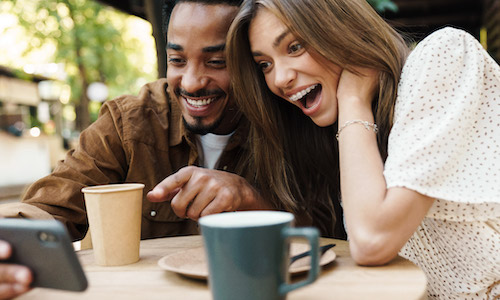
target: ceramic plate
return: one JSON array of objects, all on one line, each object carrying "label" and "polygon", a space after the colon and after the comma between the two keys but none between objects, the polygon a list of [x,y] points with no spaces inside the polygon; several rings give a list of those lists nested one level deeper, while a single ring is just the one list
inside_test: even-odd
[{"label": "ceramic plate", "polygon": [[[203,246],[170,254],[161,258],[158,262],[158,264],[162,269],[174,272],[195,279],[207,279],[208,275],[208,266],[206,261],[206,257]],[[294,262],[289,268],[291,275],[298,275],[307,272],[309,269],[310,257],[305,257]],[[335,260],[336,255],[333,249],[328,249],[322,256],[320,260],[320,265],[324,266]],[[308,250],[308,245],[300,243],[291,243],[290,254],[292,256]]]}]

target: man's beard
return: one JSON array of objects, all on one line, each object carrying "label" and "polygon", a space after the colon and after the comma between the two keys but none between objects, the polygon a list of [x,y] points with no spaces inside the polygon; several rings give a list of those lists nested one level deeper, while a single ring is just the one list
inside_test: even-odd
[{"label": "man's beard", "polygon": [[[183,122],[186,129],[191,132],[195,134],[205,135],[212,132],[217,129],[222,122],[224,115],[224,113],[219,116],[220,117],[211,124],[203,125],[203,117],[198,117],[190,116],[194,118],[194,122],[190,123],[186,122],[185,118],[183,116]],[[203,97],[207,95],[215,94],[219,96],[226,94],[221,90],[215,90],[211,91],[207,90],[201,90],[195,93],[190,93],[180,88],[176,88],[173,94],[177,99],[179,99],[186,96],[195,98],[198,97]]]},{"label": "man's beard", "polygon": [[194,117],[194,123],[190,123],[192,124],[187,123],[185,119],[183,117],[183,122],[186,129],[191,132],[196,134],[205,135],[212,132],[217,129],[221,123],[223,118],[222,114],[217,120],[210,124],[204,125],[202,123],[204,118],[200,117]]}]

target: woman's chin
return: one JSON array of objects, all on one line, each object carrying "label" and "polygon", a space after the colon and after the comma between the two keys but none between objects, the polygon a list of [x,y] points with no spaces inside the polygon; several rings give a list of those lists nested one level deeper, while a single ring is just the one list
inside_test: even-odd
[{"label": "woman's chin", "polygon": [[329,115],[321,114],[323,115],[314,116],[310,116],[311,119],[317,126],[322,127],[326,127],[334,124],[337,120],[337,115],[335,114]]}]

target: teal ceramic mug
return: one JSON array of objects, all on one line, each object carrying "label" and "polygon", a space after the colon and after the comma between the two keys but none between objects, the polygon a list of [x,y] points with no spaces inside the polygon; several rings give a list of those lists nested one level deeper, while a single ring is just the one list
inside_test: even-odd
[{"label": "teal ceramic mug", "polygon": [[[209,266],[209,284],[214,300],[274,300],[285,299],[288,292],[311,283],[316,280],[319,270],[318,245],[319,233],[317,229],[312,227],[295,228],[291,227],[294,217],[291,213],[275,211],[246,211],[216,214],[203,217],[199,219]],[[291,284],[289,282],[289,246],[291,237],[299,237],[307,239],[311,247],[311,266],[307,279]]]}]

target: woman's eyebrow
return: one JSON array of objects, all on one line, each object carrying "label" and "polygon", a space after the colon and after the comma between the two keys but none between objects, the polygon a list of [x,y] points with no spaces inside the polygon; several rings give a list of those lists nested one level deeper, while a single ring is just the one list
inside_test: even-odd
[{"label": "woman's eyebrow", "polygon": [[277,36],[273,43],[273,47],[275,48],[279,46],[279,45],[285,37],[289,34],[290,34],[290,30],[285,30],[285,31],[281,33],[281,34]]},{"label": "woman's eyebrow", "polygon": [[263,56],[264,55],[260,52],[258,51],[254,51],[256,52],[252,52],[252,55],[255,57],[259,56]]},{"label": "woman's eyebrow", "polygon": [[[290,34],[290,30],[287,29],[276,37],[273,43],[273,47],[275,48],[279,46],[279,45],[288,34]],[[252,55],[255,57],[256,56],[263,56],[263,54],[261,52],[257,51],[253,52],[252,51]]]}]

